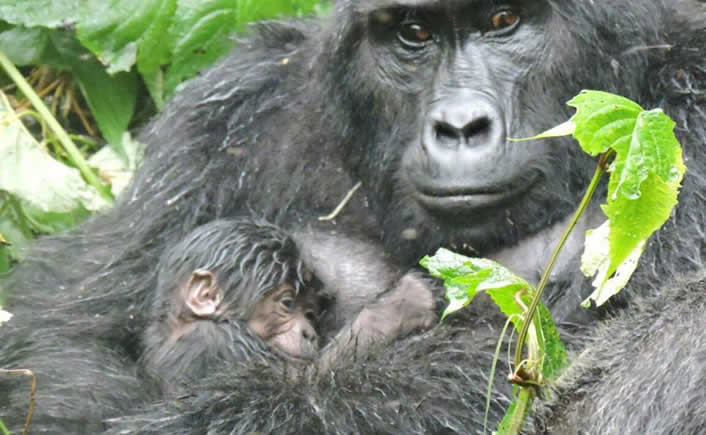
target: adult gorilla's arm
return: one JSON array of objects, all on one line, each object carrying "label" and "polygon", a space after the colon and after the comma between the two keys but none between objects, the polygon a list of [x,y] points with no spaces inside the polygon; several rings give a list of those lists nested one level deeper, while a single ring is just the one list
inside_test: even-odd
[{"label": "adult gorilla's arm", "polygon": [[[232,366],[189,386],[190,394],[161,400],[149,406],[137,407],[135,413],[111,420],[110,434],[183,434],[202,433],[225,434],[271,433],[284,434],[347,434],[351,433],[402,434],[446,433],[450,428],[459,433],[469,433],[469,421],[479,422],[478,431],[482,429],[488,375],[499,332],[484,321],[462,316],[424,334],[397,341],[372,356],[340,365],[330,370],[320,372],[315,379],[292,384],[286,372],[269,365],[242,365]],[[490,422],[499,420],[508,404],[509,384],[502,382],[502,391],[494,390],[489,417]],[[469,328],[476,330],[475,341],[469,342],[467,332]],[[505,364],[499,364],[498,377],[506,376]]]}]

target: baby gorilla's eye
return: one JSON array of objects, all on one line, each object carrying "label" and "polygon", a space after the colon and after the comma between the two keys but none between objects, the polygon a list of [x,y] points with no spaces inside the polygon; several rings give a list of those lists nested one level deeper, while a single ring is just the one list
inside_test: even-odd
[{"label": "baby gorilla's eye", "polygon": [[397,33],[397,38],[405,48],[412,49],[418,49],[423,48],[426,44],[432,40],[432,33],[419,23],[417,22],[404,22],[401,26]]},{"label": "baby gorilla's eye", "polygon": [[279,300],[280,304],[284,309],[288,311],[292,311],[295,307],[295,299],[290,297],[284,297]]},{"label": "baby gorilla's eye", "polygon": [[493,30],[508,30],[512,28],[518,24],[520,20],[519,15],[514,12],[510,10],[505,10],[498,12],[491,17],[491,25]]}]

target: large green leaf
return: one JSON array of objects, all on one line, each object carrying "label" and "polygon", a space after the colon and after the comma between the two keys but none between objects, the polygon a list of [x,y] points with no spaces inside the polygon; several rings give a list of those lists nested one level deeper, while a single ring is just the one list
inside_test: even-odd
[{"label": "large green leaf", "polygon": [[9,194],[18,201],[24,218],[32,229],[48,232],[64,229],[83,219],[92,211],[96,211],[109,206],[92,186],[86,184],[78,170],[68,167],[53,159],[25,128],[12,110],[4,94],[0,93],[0,190]]},{"label": "large green leaf", "polygon": [[594,285],[596,289],[583,304],[588,305],[590,299],[599,306],[625,286],[634,270],[648,238],[666,222],[676,204],[682,178],[686,170],[682,158],[682,151],[673,131],[675,123],[659,109],[645,111],[637,104],[623,97],[600,91],[583,91],[567,103],[578,110],[571,120],[532,138],[544,138],[572,134],[586,152],[592,155],[614,152],[616,156],[609,169],[610,177],[608,187],[607,202],[602,208],[609,220],[598,229],[588,232],[586,247],[582,261],[582,270],[589,276],[595,274]]},{"label": "large green leaf", "polygon": [[134,114],[137,96],[137,76],[133,73],[127,72],[117,73],[111,77],[97,61],[91,59],[75,65],[73,71],[78,81],[80,88],[105,139],[127,160],[125,152],[120,146],[123,133],[125,133]]},{"label": "large green leaf", "polygon": [[53,28],[65,26],[78,22],[88,9],[88,5],[96,1],[94,0],[0,0],[0,19],[9,23],[29,27],[44,27]]},{"label": "large green leaf", "polygon": [[49,31],[41,28],[26,28],[21,26],[11,28],[0,33],[0,50],[16,65],[21,66],[42,63],[43,55],[45,49],[49,43]]}]

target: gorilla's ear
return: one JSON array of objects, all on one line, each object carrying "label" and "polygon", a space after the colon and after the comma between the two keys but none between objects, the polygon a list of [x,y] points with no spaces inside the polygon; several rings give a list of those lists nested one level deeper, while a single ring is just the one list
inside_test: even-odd
[{"label": "gorilla's ear", "polygon": [[210,317],[216,314],[223,299],[223,294],[214,275],[211,271],[203,269],[199,269],[193,272],[187,284],[185,296],[185,306],[197,317]]}]

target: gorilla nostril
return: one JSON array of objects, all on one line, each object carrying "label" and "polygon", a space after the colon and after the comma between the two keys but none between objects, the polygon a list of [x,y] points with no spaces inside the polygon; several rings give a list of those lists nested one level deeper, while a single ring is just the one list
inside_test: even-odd
[{"label": "gorilla nostril", "polygon": [[312,330],[308,328],[303,328],[302,330],[302,334],[305,340],[309,341],[313,341],[318,338],[317,337],[316,333]]},{"label": "gorilla nostril", "polygon": [[462,131],[444,122],[437,121],[434,126],[434,132],[436,142],[447,146],[458,146],[463,140],[462,135]]},{"label": "gorilla nostril", "polygon": [[474,137],[483,135],[487,135],[491,128],[491,123],[490,119],[486,116],[482,116],[474,120],[468,124],[463,128],[463,136],[467,143],[471,141],[470,139]]}]

